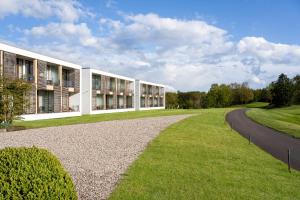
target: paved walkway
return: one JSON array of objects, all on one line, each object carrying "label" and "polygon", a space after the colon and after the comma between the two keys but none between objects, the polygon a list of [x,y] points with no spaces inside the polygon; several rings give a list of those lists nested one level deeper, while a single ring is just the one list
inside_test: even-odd
[{"label": "paved walkway", "polygon": [[79,199],[104,199],[108,197],[118,181],[131,163],[139,156],[149,142],[162,130],[171,124],[190,116],[191,115],[178,115],[176,116],[171,116],[148,118],[128,120],[110,121],[96,123],[44,128],[19,131],[15,132],[0,133],[0,148],[11,146],[34,146],[46,148],[56,155],[71,175],[75,184],[78,193]]},{"label": "paved walkway", "polygon": [[248,139],[251,137],[251,142],[255,144],[278,159],[286,163],[288,162],[288,149],[290,149],[290,159],[291,167],[295,169],[300,170],[300,139],[294,138],[288,135],[275,130],[264,126],[257,123],[248,118],[245,113],[247,109],[239,109],[228,113],[226,117],[226,121],[230,124],[232,128],[238,132],[243,136]]}]

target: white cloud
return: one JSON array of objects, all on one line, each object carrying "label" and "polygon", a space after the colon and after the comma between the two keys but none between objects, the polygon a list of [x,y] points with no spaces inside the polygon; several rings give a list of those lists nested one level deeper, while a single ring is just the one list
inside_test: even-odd
[{"label": "white cloud", "polygon": [[253,37],[246,37],[237,42],[233,42],[230,35],[224,30],[200,20],[185,20],[161,17],[155,14],[125,15],[123,20],[115,20],[108,18],[100,18],[98,32],[93,32],[86,23],[72,23],[68,22],[56,23],[50,23],[45,26],[34,27],[25,31],[28,42],[37,51],[86,66],[96,68],[136,78],[165,84],[174,89],[183,91],[190,90],[207,90],[212,83],[227,83],[248,81],[251,86],[262,87],[277,77],[279,73],[286,73],[291,76],[300,73],[300,47],[296,45],[279,44],[270,42],[263,38]]},{"label": "white cloud", "polygon": [[29,35],[30,36],[43,37],[54,38],[58,40],[63,40],[66,42],[79,42],[81,45],[86,46],[97,46],[99,42],[100,42],[98,38],[94,37],[91,32],[86,23],[75,24],[71,23],[50,23],[49,25],[43,26],[34,27],[29,30],[25,30],[25,34]]},{"label": "white cloud", "polygon": [[2,0],[0,3],[0,19],[5,17],[11,15],[21,14],[28,17],[43,18],[54,16],[64,22],[71,22],[78,21],[82,16],[92,15],[92,13],[82,7],[80,3],[74,0]]}]

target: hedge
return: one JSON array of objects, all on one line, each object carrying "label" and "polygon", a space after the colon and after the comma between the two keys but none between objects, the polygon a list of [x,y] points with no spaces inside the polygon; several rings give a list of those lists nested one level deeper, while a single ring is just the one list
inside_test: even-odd
[{"label": "hedge", "polygon": [[0,199],[73,199],[77,199],[76,190],[71,178],[60,163],[58,159],[47,150],[34,147],[30,148],[7,148],[0,150]]}]

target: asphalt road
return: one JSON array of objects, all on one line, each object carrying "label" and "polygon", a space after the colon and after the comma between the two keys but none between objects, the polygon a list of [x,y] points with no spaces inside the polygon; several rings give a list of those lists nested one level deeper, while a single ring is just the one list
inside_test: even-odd
[{"label": "asphalt road", "polygon": [[248,140],[250,136],[252,144],[253,143],[276,158],[288,164],[288,151],[290,148],[290,163],[291,167],[297,170],[300,170],[300,139],[295,138],[281,132],[264,126],[253,121],[247,117],[245,113],[247,109],[239,109],[231,112],[226,115],[226,120],[232,128],[238,132]]}]

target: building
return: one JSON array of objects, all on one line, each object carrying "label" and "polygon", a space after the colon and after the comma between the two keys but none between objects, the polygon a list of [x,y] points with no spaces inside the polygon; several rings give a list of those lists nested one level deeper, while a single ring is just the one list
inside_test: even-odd
[{"label": "building", "polygon": [[7,78],[18,79],[22,79],[31,84],[32,88],[27,96],[29,105],[25,112],[22,116],[24,120],[33,120],[57,118],[76,116],[83,114],[96,114],[140,110],[161,109],[165,109],[165,89],[164,85],[157,84],[139,80],[135,80],[131,78],[89,68],[84,68],[78,65],[35,53],[8,45],[0,43],[0,74]]},{"label": "building", "polygon": [[165,86],[160,84],[153,83],[139,80],[136,80],[135,91],[136,91],[135,96],[135,100],[136,110],[142,110],[161,109],[165,109]]},{"label": "building", "polygon": [[14,79],[17,78],[23,79],[32,85],[32,89],[27,96],[29,103],[29,105],[22,117],[26,120],[33,120],[77,116],[81,115],[81,90],[80,85],[81,81],[81,66],[60,60],[52,58],[25,50],[0,43],[0,73],[5,77]]},{"label": "building", "polygon": [[135,81],[134,79],[109,73],[94,69],[86,68],[82,68],[83,80],[82,85],[83,107],[83,114],[93,114],[108,113],[117,112],[134,111],[135,109],[134,101],[135,91]]}]

